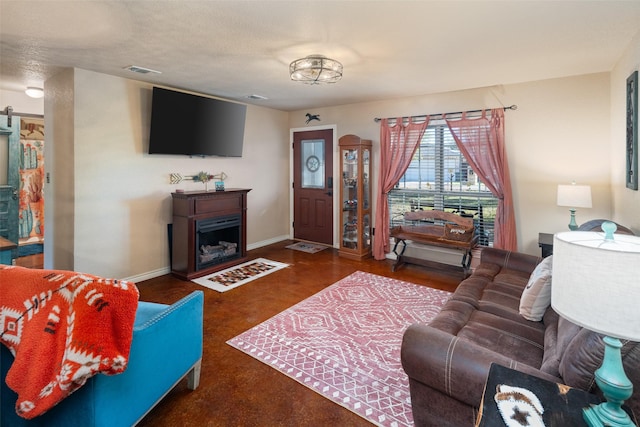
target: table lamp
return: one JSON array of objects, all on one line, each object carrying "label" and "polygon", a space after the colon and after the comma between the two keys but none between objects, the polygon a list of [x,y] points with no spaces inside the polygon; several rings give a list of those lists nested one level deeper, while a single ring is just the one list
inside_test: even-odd
[{"label": "table lamp", "polygon": [[570,217],[569,230],[577,230],[578,226],[575,219],[576,208],[591,208],[592,206],[591,189],[589,185],[576,185],[574,181],[571,185],[558,185],[557,194],[557,206],[570,207]]},{"label": "table lamp", "polygon": [[637,306],[640,299],[640,237],[628,235],[614,234],[617,226],[610,221],[602,224],[603,232],[572,231],[559,233],[554,236],[553,273],[551,305],[558,314],[577,325],[604,335],[604,355],[601,366],[595,372],[596,383],[607,401],[584,409],[584,418],[589,426],[635,426],[629,416],[621,407],[624,401],[631,397],[634,387],[624,372],[621,355],[622,339],[640,342],[640,311]]}]

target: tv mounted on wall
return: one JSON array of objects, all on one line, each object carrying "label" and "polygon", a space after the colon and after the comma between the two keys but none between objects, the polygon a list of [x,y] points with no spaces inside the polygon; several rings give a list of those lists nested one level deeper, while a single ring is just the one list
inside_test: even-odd
[{"label": "tv mounted on wall", "polygon": [[155,87],[153,91],[148,154],[171,154],[176,155],[241,157],[242,153],[246,112],[246,105]]}]

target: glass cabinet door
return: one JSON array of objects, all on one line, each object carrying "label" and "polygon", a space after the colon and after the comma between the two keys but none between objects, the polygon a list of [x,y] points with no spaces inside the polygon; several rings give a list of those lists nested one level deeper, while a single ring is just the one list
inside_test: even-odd
[{"label": "glass cabinet door", "polygon": [[[362,176],[362,205],[363,212],[369,212],[370,208],[370,150],[367,148],[363,148],[362,153],[362,165],[363,169]],[[362,244],[364,248],[371,249],[371,224],[370,215],[367,213],[363,215],[362,226]]]},{"label": "glass cabinet door", "polygon": [[346,135],[339,139],[341,162],[341,234],[339,255],[353,259],[360,260],[371,255],[372,231],[370,174],[371,176],[371,141],[362,139],[354,135]]},{"label": "glass cabinet door", "polygon": [[358,249],[358,219],[357,215],[358,207],[358,151],[354,149],[342,149],[342,223],[343,227],[342,234],[342,246],[345,248],[354,249]]}]

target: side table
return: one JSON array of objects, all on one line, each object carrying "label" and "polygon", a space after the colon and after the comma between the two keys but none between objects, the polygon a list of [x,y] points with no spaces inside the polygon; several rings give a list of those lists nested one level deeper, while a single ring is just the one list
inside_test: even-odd
[{"label": "side table", "polygon": [[[555,383],[492,363],[489,372],[477,420],[476,427],[491,427],[506,426],[494,398],[499,385],[503,385],[522,388],[530,391],[539,399],[544,411],[542,416],[545,427],[583,427],[588,426],[583,418],[582,409],[592,404],[598,404],[602,401],[597,395],[564,385]],[[523,404],[520,408],[514,410],[513,417],[526,421],[528,417],[527,412],[530,408]],[[637,424],[638,423],[628,407],[623,408],[630,414],[632,420]]]},{"label": "side table", "polygon": [[542,256],[544,258],[553,254],[553,239],[554,235],[549,233],[539,233],[538,242],[539,247],[541,248]]}]

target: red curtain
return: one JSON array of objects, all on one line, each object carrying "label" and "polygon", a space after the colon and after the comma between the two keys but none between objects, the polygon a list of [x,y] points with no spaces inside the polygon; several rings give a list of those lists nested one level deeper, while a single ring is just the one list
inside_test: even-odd
[{"label": "red curtain", "polygon": [[482,112],[482,117],[469,119],[464,112],[461,119],[455,120],[450,120],[445,117],[446,122],[459,148],[474,171],[482,181],[499,200],[495,223],[494,247],[513,251],[517,250],[517,241],[516,228],[509,171],[504,140],[504,109],[492,109],[489,118],[486,110]]},{"label": "red curtain", "polygon": [[375,219],[375,236],[373,248],[374,259],[380,260],[385,259],[386,255],[390,250],[389,238],[389,211],[387,194],[395,186],[407,169],[429,123],[428,115],[424,122],[416,123],[412,117],[405,123],[402,118],[396,118],[391,126],[388,119],[381,119],[380,150],[380,167],[377,204]]}]

